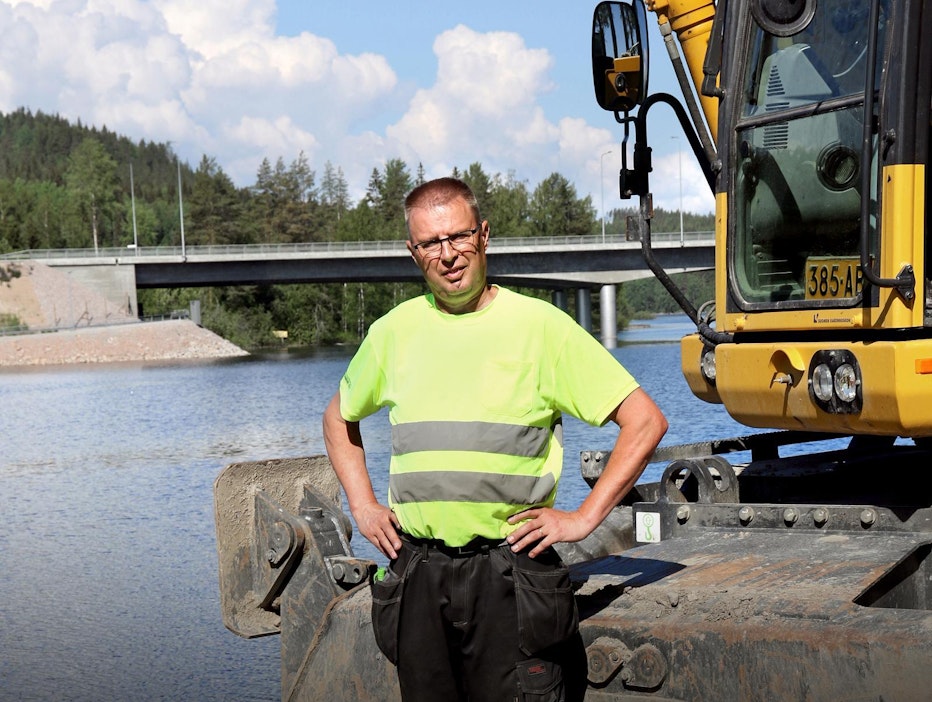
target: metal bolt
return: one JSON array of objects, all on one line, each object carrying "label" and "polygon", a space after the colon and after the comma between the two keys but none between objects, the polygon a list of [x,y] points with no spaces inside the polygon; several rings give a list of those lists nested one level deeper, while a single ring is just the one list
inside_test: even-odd
[{"label": "metal bolt", "polygon": [[690,519],[691,513],[690,507],[687,505],[682,505],[677,509],[676,516],[677,520],[681,523],[684,523]]},{"label": "metal bolt", "polygon": [[783,513],[783,519],[787,526],[794,524],[798,521],[799,515],[798,511],[794,508],[786,508]]},{"label": "metal bolt", "polygon": [[738,515],[740,521],[744,526],[751,522],[754,518],[755,514],[754,509],[748,506],[744,506],[740,508]]},{"label": "metal bolt", "polygon": [[814,524],[819,527],[825,525],[828,520],[828,511],[824,508],[815,508],[812,513]]},{"label": "metal bolt", "polygon": [[869,527],[875,523],[877,515],[873,509],[864,509],[860,514],[860,520],[863,527]]},{"label": "metal bolt", "polygon": [[345,577],[345,571],[344,567],[342,563],[334,563],[332,567],[332,572],[334,579],[338,581],[342,581]]}]

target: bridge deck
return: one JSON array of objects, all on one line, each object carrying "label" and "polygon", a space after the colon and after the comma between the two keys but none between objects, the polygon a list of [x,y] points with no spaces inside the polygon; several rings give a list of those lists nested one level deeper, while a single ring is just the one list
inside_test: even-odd
[{"label": "bridge deck", "polygon": [[[34,250],[20,251],[0,256],[5,261],[31,260],[71,270],[90,267],[133,266],[137,288],[176,287],[272,283],[353,282],[404,282],[421,280],[420,271],[413,265],[403,240],[355,242],[322,242],[287,244],[214,245]],[[640,253],[640,242],[627,240],[624,236],[588,236],[574,237],[492,238],[489,249],[489,278],[505,283],[542,287],[595,287],[650,276]],[[671,273],[712,268],[714,264],[714,238],[711,232],[653,233],[652,241],[657,259]]]}]

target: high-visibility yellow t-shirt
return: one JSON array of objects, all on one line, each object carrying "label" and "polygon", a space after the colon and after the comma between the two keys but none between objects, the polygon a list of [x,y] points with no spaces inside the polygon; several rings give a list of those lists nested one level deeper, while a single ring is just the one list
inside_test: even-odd
[{"label": "high-visibility yellow t-shirt", "polygon": [[567,413],[593,425],[604,424],[615,409],[638,385],[624,367],[593,337],[564,312],[546,302],[499,288],[492,302],[477,312],[455,316],[437,310],[431,294],[407,301],[374,322],[340,383],[341,413],[346,421],[357,421],[387,406],[392,427],[392,450],[389,481],[389,502],[406,533],[422,538],[439,539],[451,546],[463,546],[476,537],[502,539],[516,527],[507,523],[508,517],[532,506],[553,506],[563,461],[562,414]]}]

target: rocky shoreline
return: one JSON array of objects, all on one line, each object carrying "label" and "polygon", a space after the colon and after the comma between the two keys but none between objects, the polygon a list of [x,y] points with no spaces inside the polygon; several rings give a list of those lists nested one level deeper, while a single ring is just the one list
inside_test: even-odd
[{"label": "rocky shoreline", "polygon": [[113,363],[140,361],[166,361],[239,357],[249,355],[246,351],[189,320],[169,320],[157,322],[130,322],[116,325],[89,327],[40,333],[0,336],[0,367],[65,365],[70,364]]},{"label": "rocky shoreline", "polygon": [[34,261],[0,263],[0,319],[9,325],[11,320],[27,329],[29,333],[0,335],[0,367],[35,366],[224,358],[248,355],[246,351],[185,318],[154,322],[141,322],[128,310],[121,309],[96,290],[81,284],[62,271]]}]

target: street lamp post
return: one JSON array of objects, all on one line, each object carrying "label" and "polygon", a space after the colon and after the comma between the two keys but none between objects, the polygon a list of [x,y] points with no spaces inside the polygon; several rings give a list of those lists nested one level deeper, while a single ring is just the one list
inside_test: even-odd
[{"label": "street lamp post", "polygon": [[178,177],[179,212],[180,222],[181,248],[181,256],[183,261],[186,261],[185,240],[184,223],[181,174],[180,163],[180,159],[176,156],[177,171]]},{"label": "street lamp post", "polygon": [[601,154],[600,161],[600,180],[601,202],[601,222],[602,242],[605,243],[606,236],[605,227],[605,216],[604,193],[604,157],[614,152],[611,149]]},{"label": "street lamp post", "polygon": [[130,172],[131,190],[132,215],[133,221],[133,231],[134,239],[133,244],[134,254],[138,255],[139,251],[138,246],[138,234],[136,216],[134,189],[133,168],[132,162],[130,162],[129,167]]}]

